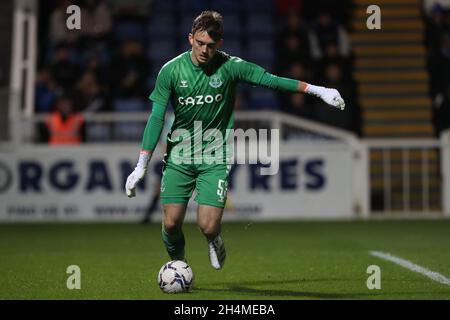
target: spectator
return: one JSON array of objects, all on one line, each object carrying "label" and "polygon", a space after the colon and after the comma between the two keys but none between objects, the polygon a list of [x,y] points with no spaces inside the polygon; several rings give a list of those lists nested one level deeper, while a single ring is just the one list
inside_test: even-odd
[{"label": "spectator", "polygon": [[111,0],[107,1],[112,5],[113,12],[115,17],[120,17],[120,19],[136,19],[142,17],[146,17],[150,15],[152,6],[153,6],[154,0]]},{"label": "spectator", "polygon": [[81,21],[81,29],[83,34],[93,38],[97,40],[101,39],[108,35],[111,31],[112,27],[112,14],[110,9],[104,0],[85,0],[84,4],[81,8],[81,13],[83,18]]},{"label": "spectator", "polygon": [[450,82],[450,33],[445,33],[440,40],[440,46],[438,56],[434,59],[430,65],[431,74],[432,78],[431,92],[434,99],[442,99],[442,96],[446,90],[447,86]]},{"label": "spectator", "polygon": [[353,124],[354,115],[351,113],[356,111],[355,95],[352,85],[343,81],[343,73],[340,65],[336,64],[329,64],[325,69],[324,79],[322,85],[337,89],[346,103],[346,108],[342,111],[326,107],[325,105],[319,102],[315,106],[317,118],[319,121],[339,128],[351,131],[358,131]]},{"label": "spectator", "polygon": [[35,90],[35,100],[36,112],[50,112],[55,102],[57,93],[56,90],[56,85],[52,75],[51,71],[47,66],[38,71],[37,76]]},{"label": "spectator", "polygon": [[435,134],[438,138],[441,132],[445,130],[450,128],[450,84],[447,84],[445,92],[438,95],[433,104],[432,114]]},{"label": "spectator", "polygon": [[301,40],[306,40],[308,35],[307,32],[307,27],[303,21],[300,15],[294,11],[289,11],[286,15],[282,17],[284,22],[284,24],[281,30],[282,34],[290,33],[294,33],[301,37],[303,39]]},{"label": "spectator", "polygon": [[326,11],[322,11],[319,15],[310,32],[311,52],[313,58],[318,59],[322,58],[327,44],[332,43],[336,43],[338,48],[339,55],[344,57],[348,57],[350,53],[350,45],[347,33],[343,26],[338,23],[334,21],[330,13]]},{"label": "spectator", "polygon": [[278,56],[279,66],[278,64],[278,69],[282,70],[287,68],[292,62],[297,61],[301,61],[305,63],[309,62],[308,56],[309,58],[308,46],[306,42],[302,42],[302,40],[298,35],[294,33],[282,35],[282,44],[279,49]]},{"label": "spectator", "polygon": [[305,64],[300,61],[296,60],[297,61],[293,61],[289,67],[287,74],[288,77],[295,79],[302,79],[302,81],[306,81],[307,82],[311,80],[310,71],[306,68]]},{"label": "spectator", "polygon": [[49,35],[50,41],[53,47],[61,44],[74,45],[78,40],[82,33],[78,30],[69,30],[66,25],[66,21],[68,17],[66,10],[69,6],[74,4],[73,1],[67,0],[62,0],[57,2],[58,4],[56,9],[52,13],[50,19],[50,28]]},{"label": "spectator", "polygon": [[[314,115],[313,111],[309,97],[304,95],[285,93],[279,93],[279,97],[282,102],[281,110],[287,113],[306,118],[314,119]],[[303,79],[303,81],[309,82],[311,78],[309,72],[303,63],[299,61],[294,61],[289,67],[285,75],[289,78],[298,79]]]},{"label": "spectator", "polygon": [[430,74],[430,93],[433,100],[432,117],[436,137],[444,130],[450,128],[450,34],[450,8],[446,1],[426,0],[424,5],[426,28],[426,42],[428,61],[428,70]]},{"label": "spectator", "polygon": [[445,30],[444,19],[444,13],[445,13],[443,8],[440,4],[436,4],[431,10],[430,15],[426,17],[426,41],[428,52],[431,58],[435,57],[438,55],[440,44],[440,40],[443,35]]},{"label": "spectator", "polygon": [[51,63],[51,70],[53,74],[55,80],[58,85],[64,87],[65,91],[71,88],[71,87],[75,82],[78,76],[79,71],[76,65],[70,61],[70,52],[69,48],[65,45],[59,45],[56,50],[54,57]]},{"label": "spectator", "polygon": [[55,111],[48,116],[45,123],[46,135],[48,138],[48,143],[52,145],[73,145],[80,144],[84,139],[84,120],[82,114],[74,111],[72,100],[65,96],[61,96],[56,102]]},{"label": "spectator", "polygon": [[426,15],[430,15],[430,14],[436,6],[440,6],[442,9],[447,10],[445,9],[450,9],[450,4],[448,0],[423,0],[423,8]]},{"label": "spectator", "polygon": [[78,82],[76,86],[75,95],[77,97],[75,105],[75,109],[85,112],[90,112],[103,111],[105,108],[105,99],[101,91],[101,89],[97,81],[94,73],[90,71],[86,71],[81,77]]},{"label": "spectator", "polygon": [[349,81],[351,78],[351,73],[352,71],[350,59],[339,54],[338,47],[337,43],[333,42],[328,42],[325,46],[324,54],[322,58],[316,61],[314,65],[314,73],[324,76],[326,67],[331,64],[336,64],[340,66],[342,70],[342,75],[343,81]]},{"label": "spectator", "polygon": [[114,68],[111,80],[111,87],[114,93],[119,97],[136,97],[141,98],[147,94],[147,89],[145,85],[145,80],[149,69],[149,65],[143,52],[143,47],[139,42],[132,40],[127,40],[121,46],[119,55],[113,60],[112,64]]},{"label": "spectator", "polygon": [[293,115],[312,120],[316,119],[315,118],[314,110],[306,95],[302,94],[290,94],[287,103],[283,104],[284,108],[283,111]]},{"label": "spectator", "polygon": [[344,25],[349,24],[352,10],[355,5],[353,0],[340,0],[339,1],[333,0],[306,0],[304,6],[304,15],[310,17],[315,17],[325,10],[330,13],[332,13],[335,19],[340,23]]},{"label": "spectator", "polygon": [[107,63],[106,65],[100,62],[99,56],[97,54],[89,53],[87,56],[85,66],[85,70],[88,71],[92,72],[95,76],[96,80],[104,92],[109,92],[109,80],[108,76],[109,72],[107,69]]},{"label": "spectator", "polygon": [[307,63],[310,61],[310,52],[308,36],[308,30],[298,14],[296,12],[290,11],[284,18],[285,23],[281,31],[282,45],[278,53],[279,61],[289,66],[294,60],[301,60]]},{"label": "spectator", "polygon": [[303,13],[303,4],[304,0],[275,0],[275,4],[277,11],[278,15],[283,16],[284,16],[290,12],[294,12],[295,14],[302,15]]}]

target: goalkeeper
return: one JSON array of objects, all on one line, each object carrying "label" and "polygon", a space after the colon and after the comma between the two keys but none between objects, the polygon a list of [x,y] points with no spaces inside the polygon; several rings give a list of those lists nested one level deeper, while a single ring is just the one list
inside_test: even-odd
[{"label": "goalkeeper", "polygon": [[[198,204],[197,223],[207,241],[210,262],[213,268],[222,269],[226,256],[224,244],[220,234],[222,217],[226,199],[230,165],[225,162],[221,163],[206,161],[196,150],[209,150],[216,140],[202,141],[198,146],[198,135],[204,136],[211,129],[218,131],[225,137],[226,129],[233,129],[233,110],[236,84],[240,81],[277,90],[310,94],[316,96],[332,106],[344,110],[345,104],[337,90],[313,85],[301,81],[274,76],[259,66],[218,50],[222,44],[223,23],[221,15],[213,11],[204,11],[194,20],[188,38],[192,49],[167,62],[161,69],[157,77],[155,87],[149,98],[152,102],[152,112],[145,129],[139,159],[134,170],[128,177],[125,188],[128,197],[134,197],[136,184],[144,177],[147,167],[160,136],[164,123],[164,117],[169,100],[174,108],[175,118],[170,132],[167,138],[167,149],[164,159],[160,196],[163,209],[162,239],[171,260],[185,260],[185,240],[182,228],[188,202],[195,188],[197,193],[196,200]],[[180,155],[177,151],[185,141],[186,133],[189,138],[187,145],[193,152]],[[183,132],[182,140],[175,132]],[[201,122],[201,131],[197,129]]]}]

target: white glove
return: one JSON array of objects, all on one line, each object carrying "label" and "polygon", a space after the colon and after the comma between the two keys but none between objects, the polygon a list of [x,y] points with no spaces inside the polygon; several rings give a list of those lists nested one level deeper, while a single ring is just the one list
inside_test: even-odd
[{"label": "white glove", "polygon": [[343,111],[345,107],[345,103],[340,94],[336,89],[322,87],[320,86],[316,86],[309,84],[308,84],[305,90],[306,93],[313,95],[320,98],[321,99],[328,104],[337,108]]},{"label": "white glove", "polygon": [[150,155],[147,153],[143,153],[141,152],[138,163],[137,164],[134,170],[128,177],[125,186],[126,193],[129,198],[135,197],[136,195],[136,186],[139,181],[144,177],[147,169],[147,165],[150,159]]}]

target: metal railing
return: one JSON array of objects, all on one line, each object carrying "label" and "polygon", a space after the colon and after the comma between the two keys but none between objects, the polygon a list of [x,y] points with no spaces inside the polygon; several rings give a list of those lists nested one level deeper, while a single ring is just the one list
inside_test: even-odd
[{"label": "metal railing", "polygon": [[370,208],[372,215],[443,215],[443,187],[441,163],[441,155],[442,141],[435,139],[385,139],[375,140],[366,138],[363,142],[368,150],[370,171],[368,183],[371,191],[371,199]]},{"label": "metal railing", "polygon": [[[315,143],[316,139],[320,139],[322,144],[329,144],[330,148],[348,148],[352,154],[354,202],[354,212],[361,217],[422,216],[450,216],[450,130],[443,134],[441,139],[359,139],[352,133],[278,112],[270,111],[260,111],[256,112],[236,111],[235,116],[236,128],[272,129],[277,127],[285,148],[291,147],[296,148],[296,141],[302,140],[302,143]],[[92,139],[88,145],[99,143],[104,146],[106,141],[109,145],[140,142],[149,113],[144,112],[131,113],[86,113],[85,118],[88,125],[96,125],[110,128],[105,140]],[[15,140],[22,147],[24,143],[33,144],[36,125],[44,122],[46,115],[38,114],[31,118],[22,117],[19,121],[20,129]],[[115,140],[114,130],[118,124],[129,124],[129,129],[140,125],[139,129],[133,132],[132,139],[126,140]]]},{"label": "metal railing", "polygon": [[[250,128],[257,129],[279,129],[280,137],[284,140],[297,139],[313,140],[317,139],[324,140],[355,140],[356,136],[352,133],[315,122],[291,116],[287,114],[274,111],[235,111],[235,128],[239,128],[246,129]],[[103,143],[114,144],[128,142],[139,142],[142,137],[148,117],[151,113],[143,112],[112,112],[110,113],[84,113],[83,115],[86,122],[86,143]],[[32,117],[25,117],[23,116],[19,119],[21,130],[17,139],[22,143],[31,143],[42,142],[39,138],[39,125],[43,125],[48,114],[36,114]]]}]

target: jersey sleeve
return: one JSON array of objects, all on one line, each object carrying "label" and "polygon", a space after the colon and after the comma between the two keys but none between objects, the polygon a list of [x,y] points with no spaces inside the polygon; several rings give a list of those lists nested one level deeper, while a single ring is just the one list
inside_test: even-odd
[{"label": "jersey sleeve", "polygon": [[161,69],[157,77],[155,87],[149,97],[150,100],[160,105],[167,105],[169,101],[171,94],[172,89],[171,88],[171,69],[170,65],[164,65]]},{"label": "jersey sleeve", "polygon": [[263,76],[265,72],[265,69],[253,63],[249,62],[237,57],[231,57],[230,60],[231,72],[233,76],[236,81],[241,81],[249,83],[255,85],[259,85]]},{"label": "jersey sleeve", "polygon": [[147,124],[145,128],[142,140],[142,150],[154,150],[160,138],[164,125],[165,115],[167,107],[167,104],[161,105],[155,102],[152,107],[152,113],[148,119]]},{"label": "jersey sleeve", "polygon": [[230,60],[232,61],[231,68],[232,73],[234,77],[237,81],[242,81],[247,82],[251,84],[266,87],[271,89],[288,91],[293,92],[297,92],[298,81],[292,79],[280,77],[274,75],[269,73],[263,68],[254,63],[248,62],[237,57],[232,57]]}]

